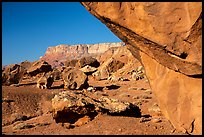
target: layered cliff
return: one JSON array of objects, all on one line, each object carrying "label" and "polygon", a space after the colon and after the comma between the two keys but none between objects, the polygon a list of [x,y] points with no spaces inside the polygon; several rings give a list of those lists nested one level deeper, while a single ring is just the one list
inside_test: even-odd
[{"label": "layered cliff", "polygon": [[119,47],[124,45],[124,43],[123,42],[119,42],[117,43],[106,43],[90,44],[86,44],[68,45],[62,44],[60,45],[49,47],[47,49],[44,56],[40,57],[40,60],[42,60],[46,61],[54,67],[58,66],[62,66],[66,60],[76,59],[87,56],[97,56],[103,53],[109,49],[109,48],[114,47]]}]

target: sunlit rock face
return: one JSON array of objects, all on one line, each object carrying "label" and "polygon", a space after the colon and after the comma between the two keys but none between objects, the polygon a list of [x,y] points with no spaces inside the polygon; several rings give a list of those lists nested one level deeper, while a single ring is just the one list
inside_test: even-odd
[{"label": "sunlit rock face", "polygon": [[150,85],[160,104],[162,112],[170,121],[176,129],[191,134],[201,134],[202,122],[202,77],[201,79],[202,71],[202,3],[200,2],[82,2],[82,4],[86,9],[103,23],[116,35],[127,44],[129,49],[135,57],[140,57],[140,61],[144,65],[147,76],[150,82]]}]

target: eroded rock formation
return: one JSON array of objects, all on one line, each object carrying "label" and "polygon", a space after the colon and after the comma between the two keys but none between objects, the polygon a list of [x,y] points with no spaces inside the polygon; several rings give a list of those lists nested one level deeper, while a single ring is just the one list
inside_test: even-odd
[{"label": "eroded rock formation", "polygon": [[50,73],[52,72],[48,73],[44,73],[37,81],[37,87],[41,89],[47,89],[51,88],[52,85],[54,81],[54,76]]},{"label": "eroded rock formation", "polygon": [[90,56],[87,57],[83,57],[79,59],[74,59],[65,61],[65,63],[64,63],[66,67],[69,67],[82,68],[87,65],[89,65],[93,67],[99,67],[100,63],[97,61],[98,60]]},{"label": "eroded rock formation", "polygon": [[28,68],[27,72],[30,76],[34,76],[40,73],[44,73],[45,72],[46,73],[50,71],[52,71],[52,66],[45,61],[39,60],[35,62],[34,62],[31,67]]},{"label": "eroded rock formation", "polygon": [[191,134],[201,134],[202,128],[202,77],[201,79],[202,71],[202,3],[200,2],[82,2],[82,4],[86,9],[103,23],[116,35],[127,44],[129,44],[128,47],[135,57],[139,58],[144,67],[152,89],[157,97],[161,107],[162,112],[170,121],[176,129]]},{"label": "eroded rock formation", "polygon": [[23,61],[25,62],[21,62],[20,64],[13,64],[6,66],[2,72],[2,85],[6,85],[17,84],[22,80],[23,76],[27,73],[27,69],[32,65],[32,63],[27,61]]},{"label": "eroded rock formation", "polygon": [[87,88],[88,86],[88,78],[86,74],[82,71],[76,68],[70,67],[68,67],[64,69],[62,73],[62,78],[64,82],[64,88],[67,89],[80,89]]}]

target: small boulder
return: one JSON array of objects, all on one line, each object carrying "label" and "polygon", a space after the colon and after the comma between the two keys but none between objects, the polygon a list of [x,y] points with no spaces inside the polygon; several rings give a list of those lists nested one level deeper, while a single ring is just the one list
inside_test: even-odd
[{"label": "small boulder", "polygon": [[150,115],[156,116],[160,116],[161,115],[161,111],[159,106],[157,105],[159,104],[154,103],[153,105],[148,108],[148,111],[152,114]]},{"label": "small boulder", "polygon": [[48,73],[49,74],[45,74],[40,78],[39,79],[37,82],[37,87],[41,89],[47,89],[51,88],[52,85],[54,81],[54,78],[52,74]]},{"label": "small boulder", "polygon": [[56,80],[60,80],[62,78],[61,73],[61,72],[58,68],[54,68],[52,72],[51,73],[55,81]]},{"label": "small boulder", "polygon": [[152,117],[151,122],[156,123],[162,122],[163,121],[159,118],[153,118]]},{"label": "small boulder", "polygon": [[81,70],[85,73],[85,74],[90,75],[98,70],[97,69],[97,68],[87,65],[80,69]]},{"label": "small boulder", "polygon": [[78,61],[79,63],[80,68],[84,67],[84,66],[88,65],[92,67],[96,67],[95,68],[99,67],[100,63],[97,61],[98,60],[90,56],[86,57],[84,57],[78,60],[80,61]]}]

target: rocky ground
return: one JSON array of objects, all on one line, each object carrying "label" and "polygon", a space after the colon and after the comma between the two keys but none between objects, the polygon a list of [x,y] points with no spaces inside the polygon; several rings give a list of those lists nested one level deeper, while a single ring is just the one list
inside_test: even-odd
[{"label": "rocky ground", "polygon": [[[64,89],[57,86],[62,82],[54,82],[51,89],[40,89],[35,86],[37,85],[21,86],[17,87],[13,86],[2,86],[2,134],[9,135],[72,135],[70,134],[77,135],[120,135],[124,134],[131,135],[160,135],[164,134],[177,135],[182,135],[183,133],[176,131],[167,119],[163,116],[159,110],[159,106],[156,105],[157,101],[154,95],[150,89],[148,81],[145,78],[141,80],[135,81],[115,81],[103,80],[97,81],[89,77],[89,86],[94,86],[98,90],[94,91],[88,91],[87,94],[92,95],[102,94],[105,96],[123,101],[127,101],[137,105],[140,109],[141,113],[140,117],[124,115],[125,114],[112,115],[99,113],[91,120],[83,122],[77,126],[73,128],[67,128],[60,123],[56,123],[52,115],[52,105],[51,101],[54,96],[58,93],[64,91]],[[68,92],[74,92],[72,89]]]}]

